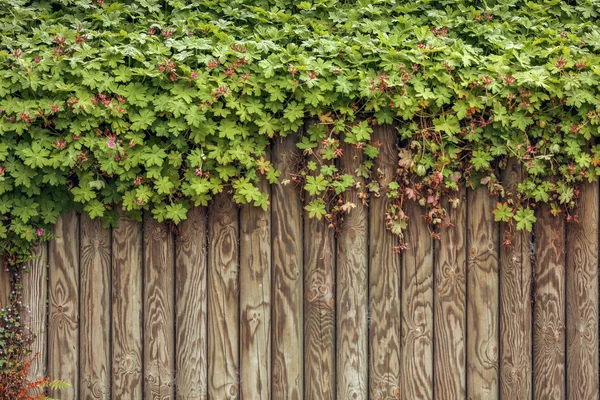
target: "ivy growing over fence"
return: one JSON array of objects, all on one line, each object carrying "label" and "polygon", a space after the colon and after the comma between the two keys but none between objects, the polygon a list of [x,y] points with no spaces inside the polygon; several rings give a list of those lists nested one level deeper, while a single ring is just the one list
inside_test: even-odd
[{"label": "ivy growing over fence", "polygon": [[[50,239],[51,226],[62,213],[75,209],[103,219],[108,227],[116,223],[118,207],[138,218],[148,209],[158,221],[181,222],[193,205],[205,205],[217,192],[230,191],[237,202],[268,208],[269,198],[254,186],[261,175],[273,183],[282,178],[265,157],[271,139],[297,133],[307,118],[313,120],[298,146],[306,155],[313,154],[318,162],[305,163],[294,177],[314,199],[305,206],[311,216],[337,223],[352,207],[343,201],[344,192],[353,187],[365,195],[378,191],[390,198],[388,227],[400,237],[408,222],[402,208],[408,199],[420,202],[434,237],[444,217],[443,196],[458,202],[453,195],[460,185],[487,186],[491,192],[505,195],[499,173],[508,156],[519,159],[527,176],[516,192],[494,211],[496,219],[530,230],[535,219],[534,204],[550,202],[553,212],[571,217],[580,182],[595,179],[600,172],[600,149],[593,141],[600,133],[600,33],[598,0],[532,2],[517,0],[481,1],[320,0],[314,1],[267,0],[190,1],[164,0],[89,0],[35,1],[13,0],[0,3],[0,209],[0,241],[7,268],[15,268],[28,258],[31,242]],[[378,187],[371,167],[380,145],[370,139],[374,125],[396,124],[401,142],[396,179],[386,188]],[[339,171],[335,161],[343,156],[341,140],[362,149],[366,158],[359,171]],[[368,185],[356,187],[353,172],[366,178]]]}]

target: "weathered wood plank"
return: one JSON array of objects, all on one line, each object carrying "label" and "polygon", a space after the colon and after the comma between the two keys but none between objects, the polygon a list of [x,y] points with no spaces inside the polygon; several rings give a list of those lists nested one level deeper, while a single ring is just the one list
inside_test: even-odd
[{"label": "weathered wood plank", "polygon": [[110,395],[110,364],[111,354],[110,344],[111,264],[111,231],[102,227],[102,221],[98,219],[92,220],[86,213],[80,216],[80,233],[81,237],[80,260],[80,368],[79,376],[80,397],[88,399],[108,399]]},{"label": "weathered wood plank", "polygon": [[34,381],[47,376],[47,370],[46,366],[48,341],[47,340],[47,308],[46,304],[48,297],[48,242],[36,243],[32,250],[33,259],[28,262],[26,266],[27,271],[22,274],[22,281],[23,287],[22,296],[22,301],[25,308],[22,317],[22,323],[26,324],[34,336],[34,340],[30,347],[31,349],[31,356],[27,356],[28,360],[37,354],[36,358],[30,365],[27,376],[30,381]]},{"label": "weathered wood plank", "polygon": [[174,397],[174,360],[175,354],[174,325],[175,321],[174,306],[174,241],[173,236],[168,225],[159,223],[153,219],[150,213],[145,213],[144,218],[144,332],[143,344],[144,398],[170,399]]},{"label": "weathered wood plank", "polygon": [[581,188],[581,192],[577,211],[578,223],[567,224],[566,294],[567,307],[567,397],[574,400],[597,399],[599,387],[598,330],[598,183],[584,183]]},{"label": "weathered wood plank", "polygon": [[[328,227],[327,222],[323,219],[310,218],[306,210],[304,216],[304,361],[305,397],[309,400],[333,400],[335,396],[335,287],[335,250],[334,231]],[[321,157],[319,148],[308,158],[314,160]],[[307,194],[306,198],[307,203],[312,202],[313,197]]]},{"label": "weathered wood plank", "polygon": [[9,270],[5,270],[4,261],[4,257],[0,254],[0,309],[5,308],[9,305],[10,301],[11,283],[11,278]]},{"label": "weathered wood plank", "polygon": [[[299,193],[293,184],[280,183],[272,187],[272,255],[273,259],[272,312],[272,363],[271,367],[272,399],[302,400],[303,396],[303,268],[302,205]],[[296,135],[291,135],[285,138],[275,139],[273,151],[274,167],[281,172],[282,180],[289,179],[290,172],[293,171]]]},{"label": "weathered wood plank", "polygon": [[143,292],[143,239],[142,224],[131,219],[121,212],[118,226],[113,229],[112,236],[112,343],[112,397],[116,399],[122,398],[141,399],[143,390],[142,386],[143,378],[142,364],[143,354],[142,336],[143,324],[143,308],[142,304]]},{"label": "weathered wood plank", "polygon": [[176,244],[176,308],[177,312],[176,325],[176,364],[177,378],[176,383],[177,399],[206,399],[208,394],[207,381],[207,365],[208,359],[207,336],[207,213],[206,207],[196,207],[189,212],[187,220],[182,222]]},{"label": "weathered wood plank", "polygon": [[[512,244],[508,246],[504,245],[500,246],[500,351],[500,397],[504,399],[530,399],[532,395],[532,333],[531,278],[532,272],[530,258],[531,234],[524,230],[518,231],[502,223],[500,234],[504,235],[506,231],[512,238]],[[520,163],[514,158],[510,158],[504,171],[503,181],[507,195],[515,194],[517,185],[523,180],[523,173]]]},{"label": "weathered wood plank", "polygon": [[388,204],[386,193],[387,187],[394,177],[396,165],[398,161],[397,134],[392,126],[376,127],[372,136],[373,142],[381,142],[380,153],[374,163],[374,169],[381,191],[379,196],[372,195],[370,200],[369,215],[369,258],[370,262],[369,275],[369,358],[369,399],[397,399],[400,395],[401,355],[401,342],[400,338],[401,324],[401,257],[393,250],[399,241],[386,227],[385,217]]},{"label": "weathered wood plank", "polygon": [[[264,399],[268,400],[271,392],[271,274],[271,215],[270,210],[264,210],[251,204],[242,206],[240,217],[240,275],[241,345],[240,350],[242,399]],[[257,185],[263,193],[270,194],[270,186],[263,175]]]},{"label": "weathered wood plank", "polygon": [[[452,399],[466,399],[466,309],[467,299],[466,295],[467,275],[467,222],[466,217],[467,207],[466,190],[462,187],[459,192],[452,197],[459,200],[456,206],[446,205],[447,215],[442,227],[440,241],[436,242],[434,308],[434,392],[437,398]],[[444,204],[449,199],[443,199]]]},{"label": "weathered wood plank", "polygon": [[240,389],[239,360],[239,276],[238,245],[239,231],[238,210],[231,198],[225,193],[221,193],[214,198],[209,209],[209,217],[208,278],[208,344],[209,348],[208,371],[208,382],[209,398],[220,399],[233,399],[238,398]]},{"label": "weathered wood plank", "polygon": [[537,216],[537,221],[535,225],[535,290],[533,336],[534,361],[533,370],[534,398],[538,400],[555,399],[565,399],[566,395],[565,380],[565,255],[565,221],[562,215],[555,217],[551,215],[551,209],[549,205],[542,205]]},{"label": "weathered wood plank", "polygon": [[65,215],[60,217],[52,230],[57,237],[50,242],[49,249],[49,310],[48,333],[48,375],[68,382],[72,386],[61,390],[51,391],[50,396],[66,400],[79,398],[79,270],[79,251],[80,247],[79,226],[79,215],[72,211]]},{"label": "weathered wood plank", "polygon": [[423,216],[425,211],[416,201],[409,201],[406,207],[406,213],[409,219],[406,238],[408,248],[403,252],[402,285],[402,365],[403,369],[402,380],[402,392],[408,398],[433,399],[433,247],[433,242]]},{"label": "weathered wood plank", "polygon": [[499,284],[498,267],[498,227],[494,220],[493,210],[497,202],[497,198],[489,195],[487,189],[481,188],[468,191],[468,245],[469,251],[467,271],[467,395],[469,399],[476,400],[480,399],[491,400],[498,398],[498,344],[499,340],[498,319],[498,302]]},{"label": "weathered wood plank", "polygon": [[367,399],[368,381],[368,336],[367,325],[368,283],[368,209],[359,195],[366,190],[364,186],[364,179],[358,176],[355,171],[359,168],[362,162],[362,152],[345,142],[342,146],[343,154],[340,163],[341,172],[353,175],[359,186],[347,193],[345,201],[357,206],[345,217],[337,243],[337,345],[336,349],[337,357],[336,363],[337,369],[337,399]]}]

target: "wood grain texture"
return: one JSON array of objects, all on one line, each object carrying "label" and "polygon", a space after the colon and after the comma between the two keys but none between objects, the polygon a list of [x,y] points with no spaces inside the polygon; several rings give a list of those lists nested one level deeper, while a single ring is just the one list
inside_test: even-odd
[{"label": "wood grain texture", "polygon": [[141,399],[143,390],[142,384],[143,380],[142,362],[143,356],[142,334],[143,324],[143,238],[142,223],[134,221],[121,212],[118,226],[113,229],[112,236],[112,375],[111,383],[113,399],[124,398]]},{"label": "wood grain texture", "polygon": [[143,350],[144,385],[144,397],[158,400],[174,398],[175,350],[174,327],[175,322],[174,297],[174,239],[169,227],[153,219],[150,213],[145,213],[144,218],[144,327]]},{"label": "wood grain texture", "polygon": [[446,199],[442,200],[447,212],[446,219],[443,223],[440,240],[435,243],[436,253],[435,261],[434,312],[434,389],[435,397],[451,400],[466,399],[466,322],[467,248],[467,229],[466,218],[467,206],[466,191],[463,187],[453,198],[457,198],[459,202],[455,208],[448,204]]},{"label": "wood grain texture", "polygon": [[[328,226],[324,219],[309,218],[309,214],[305,210],[304,219],[304,359],[305,398],[309,400],[333,400],[335,396],[335,258],[335,249],[334,232]],[[307,194],[305,202],[309,203],[313,197]],[[315,153],[320,157],[320,152],[318,148]]]},{"label": "wood grain texture", "polygon": [[[531,234],[525,230],[517,231],[512,226],[512,246],[500,245],[500,356],[500,397],[504,399],[530,399],[532,395],[532,309],[531,300],[532,290],[531,283],[532,269],[530,260]],[[523,179],[523,174],[521,166],[515,158],[510,158],[504,171],[503,181],[507,195],[516,192],[516,187]],[[511,229],[505,224],[501,225],[501,235]]]},{"label": "wood grain texture", "polygon": [[380,152],[374,163],[374,169],[381,191],[381,196],[371,195],[369,211],[369,297],[369,400],[397,399],[400,395],[401,354],[400,340],[401,322],[401,257],[392,248],[398,244],[397,238],[386,227],[385,218],[388,202],[385,192],[395,173],[395,169],[398,161],[397,134],[392,126],[376,127],[371,139],[381,143]]},{"label": "wood grain texture", "polygon": [[[26,264],[27,272],[22,274],[22,282],[23,286],[22,301],[25,308],[21,318],[23,323],[29,326],[30,331],[34,336],[34,340],[30,347],[32,354],[37,356],[30,366],[27,376],[30,381],[34,381],[47,376],[47,370],[46,366],[48,341],[47,340],[47,311],[46,302],[48,298],[48,242],[35,244],[32,250],[33,259]],[[32,357],[27,356],[27,361]]]},{"label": "wood grain texture", "polygon": [[[302,204],[298,190],[291,184],[279,183],[272,188],[272,258],[273,265],[272,274],[272,354],[271,373],[272,399],[301,400],[303,397],[303,268]],[[273,163],[276,169],[281,171],[281,180],[288,179],[294,165],[295,144],[297,139],[296,135],[291,135],[285,138],[276,138],[273,149]]]},{"label": "wood grain texture", "polygon": [[587,183],[582,185],[578,207],[576,211],[579,222],[567,224],[566,292],[567,305],[567,397],[574,400],[597,399],[599,383],[598,334],[598,183]]},{"label": "wood grain texture", "polygon": [[79,271],[79,252],[80,248],[79,227],[79,216],[72,210],[66,215],[59,217],[53,228],[53,232],[56,238],[49,243],[49,310],[48,333],[48,375],[68,382],[72,386],[61,390],[51,391],[50,396],[61,400],[78,399],[79,395]]},{"label": "wood grain texture", "polygon": [[433,393],[433,248],[433,240],[423,217],[424,209],[414,201],[409,201],[406,207],[406,213],[409,219],[406,237],[408,247],[403,254],[402,285],[402,365],[403,369],[402,380],[402,393],[411,399],[433,399]]},{"label": "wood grain texture", "polygon": [[337,338],[336,355],[337,379],[337,399],[368,399],[368,333],[367,329],[368,281],[368,209],[358,194],[367,190],[364,186],[364,179],[358,176],[355,171],[359,168],[362,162],[362,152],[345,142],[342,146],[343,156],[340,161],[341,172],[353,175],[360,186],[347,193],[345,201],[357,205],[344,219],[340,234],[337,241]]},{"label": "wood grain texture", "polygon": [[239,231],[238,210],[232,199],[225,193],[221,193],[214,198],[209,209],[208,286],[208,343],[209,349],[208,372],[208,387],[210,399],[237,399],[240,391],[239,358],[239,274],[238,245]]},{"label": "wood grain texture", "polygon": [[[271,275],[271,215],[270,210],[264,210],[251,204],[247,204],[242,207],[240,215],[240,304],[241,320],[240,335],[241,391],[243,399],[269,399],[271,391]],[[270,186],[263,175],[257,185],[263,193],[270,194]]]},{"label": "wood grain texture", "polygon": [[498,398],[498,345],[499,341],[498,314],[499,277],[498,268],[498,226],[494,221],[493,210],[498,202],[495,197],[489,196],[486,187],[468,191],[468,247],[469,251],[467,268],[467,395],[469,399],[493,400]]},{"label": "wood grain texture", "polygon": [[186,220],[182,222],[176,241],[176,314],[176,369],[177,373],[176,382],[176,399],[206,399],[208,391],[207,384],[207,367],[208,359],[207,336],[207,213],[206,207],[195,207],[189,212]]},{"label": "wood grain texture", "polygon": [[551,207],[547,205],[542,205],[539,210],[535,227],[535,260],[534,268],[535,292],[533,328],[533,372],[534,399],[539,400],[561,400],[566,398],[565,377],[565,272],[565,222],[563,216],[555,217],[551,215]]},{"label": "wood grain texture", "polygon": [[9,270],[5,270],[4,259],[2,255],[0,255],[0,309],[5,308],[9,305],[10,301],[11,283],[11,278]]}]

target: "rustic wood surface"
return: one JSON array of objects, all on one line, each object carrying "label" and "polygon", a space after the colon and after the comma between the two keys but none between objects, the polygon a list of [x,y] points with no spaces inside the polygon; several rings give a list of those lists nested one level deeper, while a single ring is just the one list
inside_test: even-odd
[{"label": "rustic wood surface", "polygon": [[128,398],[137,399],[142,398],[143,386],[143,373],[142,369],[143,351],[142,337],[143,327],[143,238],[142,223],[134,221],[122,213],[117,227],[113,229],[112,236],[112,330],[112,393],[114,398]]},{"label": "rustic wood surface", "polygon": [[576,222],[567,224],[566,275],[567,323],[567,399],[597,399],[599,391],[598,328],[598,210],[599,200],[597,183],[589,184],[582,184],[578,208],[575,212],[577,217]]},{"label": "rustic wood surface", "polygon": [[176,242],[176,356],[176,399],[205,399],[208,393],[207,380],[208,365],[207,352],[208,348],[207,333],[207,213],[206,207],[196,207],[191,210],[187,219],[182,223]]},{"label": "rustic wood surface", "polygon": [[238,243],[239,233],[238,208],[227,193],[220,193],[209,206],[208,229],[208,379],[208,397],[216,399],[237,399],[240,391],[239,358],[239,254]]},{"label": "rustic wood surface", "polygon": [[450,205],[447,198],[442,200],[447,212],[446,218],[442,225],[440,241],[435,243],[436,253],[435,261],[434,312],[434,391],[437,397],[451,400],[466,399],[466,341],[467,335],[466,324],[467,246],[467,205],[466,192],[464,188],[451,198],[460,200],[455,207]]},{"label": "rustic wood surface", "polygon": [[0,255],[0,309],[4,308],[8,306],[10,302],[9,297],[10,299],[11,285],[11,278],[10,273],[6,270],[5,272],[4,265],[4,259],[2,255]]},{"label": "rustic wood surface", "polygon": [[550,206],[542,206],[538,213],[535,228],[535,261],[534,265],[535,297],[533,315],[533,349],[534,359],[533,372],[534,396],[535,400],[556,399],[564,399],[566,394],[565,379],[565,346],[566,330],[565,311],[566,307],[565,294],[565,225],[564,218],[552,216]]},{"label": "rustic wood surface", "polygon": [[[532,308],[531,304],[532,296],[531,280],[532,272],[530,259],[531,241],[531,234],[524,230],[515,232],[515,227],[509,227],[504,224],[500,230],[511,236],[512,244],[508,246],[504,244],[500,246],[500,350],[499,360],[500,364],[500,398],[505,399],[525,400],[531,398],[532,392],[532,356],[531,352],[532,340]],[[507,194],[516,194],[516,187],[523,179],[523,173],[521,167],[515,158],[510,158],[506,167],[503,178]]]},{"label": "rustic wood surface", "polygon": [[300,400],[304,398],[303,390],[303,250],[302,205],[298,191],[291,182],[284,182],[293,170],[296,152],[295,137],[291,136],[275,140],[273,148],[273,164],[282,174],[281,182],[272,187],[272,260],[273,264],[272,277],[272,356],[271,371],[272,399],[281,399]]},{"label": "rustic wood surface", "polygon": [[494,223],[493,210],[498,202],[495,197],[490,196],[486,188],[481,188],[468,191],[468,231],[467,296],[467,395],[470,400],[493,400],[498,398],[498,345],[499,341],[498,314],[499,279],[498,272],[498,225]]},{"label": "rustic wood surface", "polygon": [[386,195],[387,185],[392,181],[398,160],[397,135],[393,127],[376,127],[372,137],[373,141],[382,143],[379,156],[375,160],[374,166],[381,191],[379,196],[372,195],[370,200],[369,215],[369,314],[369,343],[370,369],[369,398],[374,400],[397,399],[400,395],[401,351],[400,333],[401,329],[401,256],[394,251],[394,246],[398,246],[398,239],[386,228],[385,213],[388,203]]}]

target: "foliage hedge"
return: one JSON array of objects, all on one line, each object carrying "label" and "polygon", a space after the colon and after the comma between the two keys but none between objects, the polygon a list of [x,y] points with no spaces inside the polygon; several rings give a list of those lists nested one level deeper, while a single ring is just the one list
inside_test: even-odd
[{"label": "foliage hedge", "polygon": [[[482,1],[321,0],[313,1],[269,0],[211,0],[190,2],[171,0],[37,0],[0,1],[0,212],[0,243],[8,266],[17,266],[28,257],[32,241],[50,239],[50,228],[59,215],[76,208],[113,225],[120,207],[139,219],[144,210],[151,210],[156,219],[179,223],[193,205],[205,205],[217,192],[230,191],[237,202],[267,207],[270,200],[253,185],[264,175],[272,182],[282,179],[264,155],[272,139],[296,133],[308,118],[314,120],[298,147],[317,158],[317,162],[301,163],[294,177],[314,199],[306,207],[311,216],[337,223],[352,206],[344,202],[344,193],[355,186],[353,172],[366,178],[367,185],[357,187],[362,193],[383,192],[390,198],[388,226],[401,237],[408,220],[402,210],[407,199],[420,202],[435,237],[444,216],[442,195],[457,203],[452,195],[460,185],[487,185],[491,192],[506,195],[499,175],[508,157],[516,157],[524,167],[527,179],[494,211],[496,218],[520,229],[531,229],[536,203],[551,203],[554,214],[572,215],[580,182],[595,179],[600,172],[600,148],[592,144],[600,132],[600,28],[598,24],[600,0]],[[380,144],[370,140],[374,125],[396,124],[401,142],[396,180],[386,188],[379,188],[371,168]],[[366,160],[358,171],[339,171],[336,167],[342,139],[363,150]]]}]

